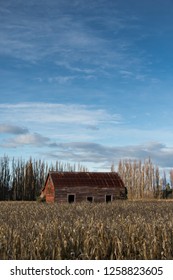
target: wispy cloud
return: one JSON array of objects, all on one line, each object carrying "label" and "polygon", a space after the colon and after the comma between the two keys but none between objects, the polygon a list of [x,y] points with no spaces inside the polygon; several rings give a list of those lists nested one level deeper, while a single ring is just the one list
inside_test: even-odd
[{"label": "wispy cloud", "polygon": [[85,68],[78,66],[79,67],[71,65],[70,66],[69,62],[65,61],[61,62],[57,61],[56,64],[59,66],[66,68],[66,69],[71,71],[74,72],[82,73],[87,74],[92,74],[96,71],[95,70],[91,68],[92,69],[86,68]]},{"label": "wispy cloud", "polygon": [[71,81],[77,78],[77,76],[58,76],[54,77],[49,77],[48,80],[50,83],[55,82],[57,82],[61,84],[66,84],[66,83]]},{"label": "wispy cloud", "polygon": [[[0,51],[1,53],[10,55],[14,57],[21,58],[25,60],[38,61],[43,58],[49,57],[49,58],[53,59],[55,55],[59,57],[64,57],[68,56],[68,60],[72,53],[77,55],[78,52],[75,53],[76,50],[81,51],[86,49],[90,50],[99,46],[102,39],[94,36],[88,30],[81,19],[75,19],[73,14],[63,15],[64,7],[59,3],[54,3],[54,12],[52,6],[48,3],[44,6],[35,5],[34,1],[31,1],[31,5],[17,7],[16,8],[10,4],[6,10],[1,10],[1,16],[3,19],[3,29],[0,29],[1,42]],[[52,19],[46,18],[39,13],[39,10],[51,8]],[[35,8],[35,13],[30,14],[32,8]],[[6,17],[6,13],[8,13],[8,17]],[[60,56],[57,54],[60,53]]]},{"label": "wispy cloud", "polygon": [[[126,38],[125,36],[117,37],[120,32],[136,29],[139,24],[139,19],[123,14],[118,9],[118,5],[104,1],[90,1],[90,6],[80,1],[77,6],[74,1],[66,1],[66,3],[59,1],[50,1],[51,3],[46,2],[39,4],[32,0],[29,5],[14,6],[12,1],[8,0],[8,5],[4,5],[0,12],[3,23],[0,29],[0,37],[1,41],[0,50],[0,55],[6,55],[22,60],[33,63],[38,63],[41,61],[49,61],[70,71],[87,75],[92,75],[96,72],[102,75],[111,74],[112,68],[119,70],[120,65],[124,72],[135,71],[136,75],[142,75],[140,67],[145,64],[145,58],[135,46],[135,38]],[[51,20],[43,14],[46,12],[51,15]],[[138,41],[140,36],[140,30],[139,32]],[[68,13],[66,12],[68,5]],[[134,52],[131,50],[135,48]],[[96,8],[97,14],[95,12]]]},{"label": "wispy cloud", "polygon": [[9,123],[12,115],[15,116],[15,122],[20,122],[27,123],[25,122],[32,123],[36,122],[39,123],[53,123],[51,124],[65,123],[77,125],[97,125],[105,123],[109,123],[109,122],[117,124],[121,121],[121,115],[117,114],[110,114],[104,109],[95,108],[95,106],[91,106],[76,104],[70,104],[36,103],[31,103],[6,104],[0,104],[0,116]]}]

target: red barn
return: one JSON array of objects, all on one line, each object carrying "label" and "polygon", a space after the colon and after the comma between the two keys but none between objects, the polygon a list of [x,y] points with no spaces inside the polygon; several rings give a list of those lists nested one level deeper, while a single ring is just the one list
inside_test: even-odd
[{"label": "red barn", "polygon": [[42,188],[41,197],[46,199],[46,202],[70,202],[68,203],[85,201],[94,202],[108,202],[112,201],[116,199],[127,199],[127,191],[122,180],[119,175],[115,172],[49,172],[43,190]]}]

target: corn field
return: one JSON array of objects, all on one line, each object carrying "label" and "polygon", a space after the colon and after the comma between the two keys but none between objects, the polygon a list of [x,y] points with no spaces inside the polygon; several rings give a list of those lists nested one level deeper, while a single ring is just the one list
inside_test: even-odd
[{"label": "corn field", "polygon": [[154,259],[173,259],[173,203],[170,201],[153,201],[116,201],[112,203],[94,204],[87,203],[71,204],[47,204],[35,202],[0,202],[0,259],[3,260],[41,260],[56,260],[60,259],[65,260],[81,259],[90,260],[109,260],[114,259],[121,260],[130,259],[128,260],[141,259],[147,260]]}]

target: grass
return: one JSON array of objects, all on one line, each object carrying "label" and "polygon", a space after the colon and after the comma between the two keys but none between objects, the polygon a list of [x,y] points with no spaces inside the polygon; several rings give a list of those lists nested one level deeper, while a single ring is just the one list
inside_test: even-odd
[{"label": "grass", "polygon": [[123,260],[146,259],[144,260],[157,259],[173,259],[173,201],[154,201],[118,201],[108,204],[103,203],[97,204],[92,203],[68,204],[49,204],[33,202],[0,202],[0,260],[6,260],[25,259],[29,260],[64,259],[84,259],[99,260],[103,259],[108,260],[114,259]]}]

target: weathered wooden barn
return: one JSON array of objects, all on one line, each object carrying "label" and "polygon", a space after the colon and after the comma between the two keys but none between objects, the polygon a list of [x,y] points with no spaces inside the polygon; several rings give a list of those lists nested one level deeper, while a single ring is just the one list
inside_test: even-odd
[{"label": "weathered wooden barn", "polygon": [[41,198],[45,198],[46,202],[60,202],[58,203],[67,202],[71,203],[74,202],[88,201],[91,202],[110,202],[116,199],[127,199],[127,191],[122,180],[119,175],[115,172],[54,172],[49,172],[43,188],[41,194]]}]

